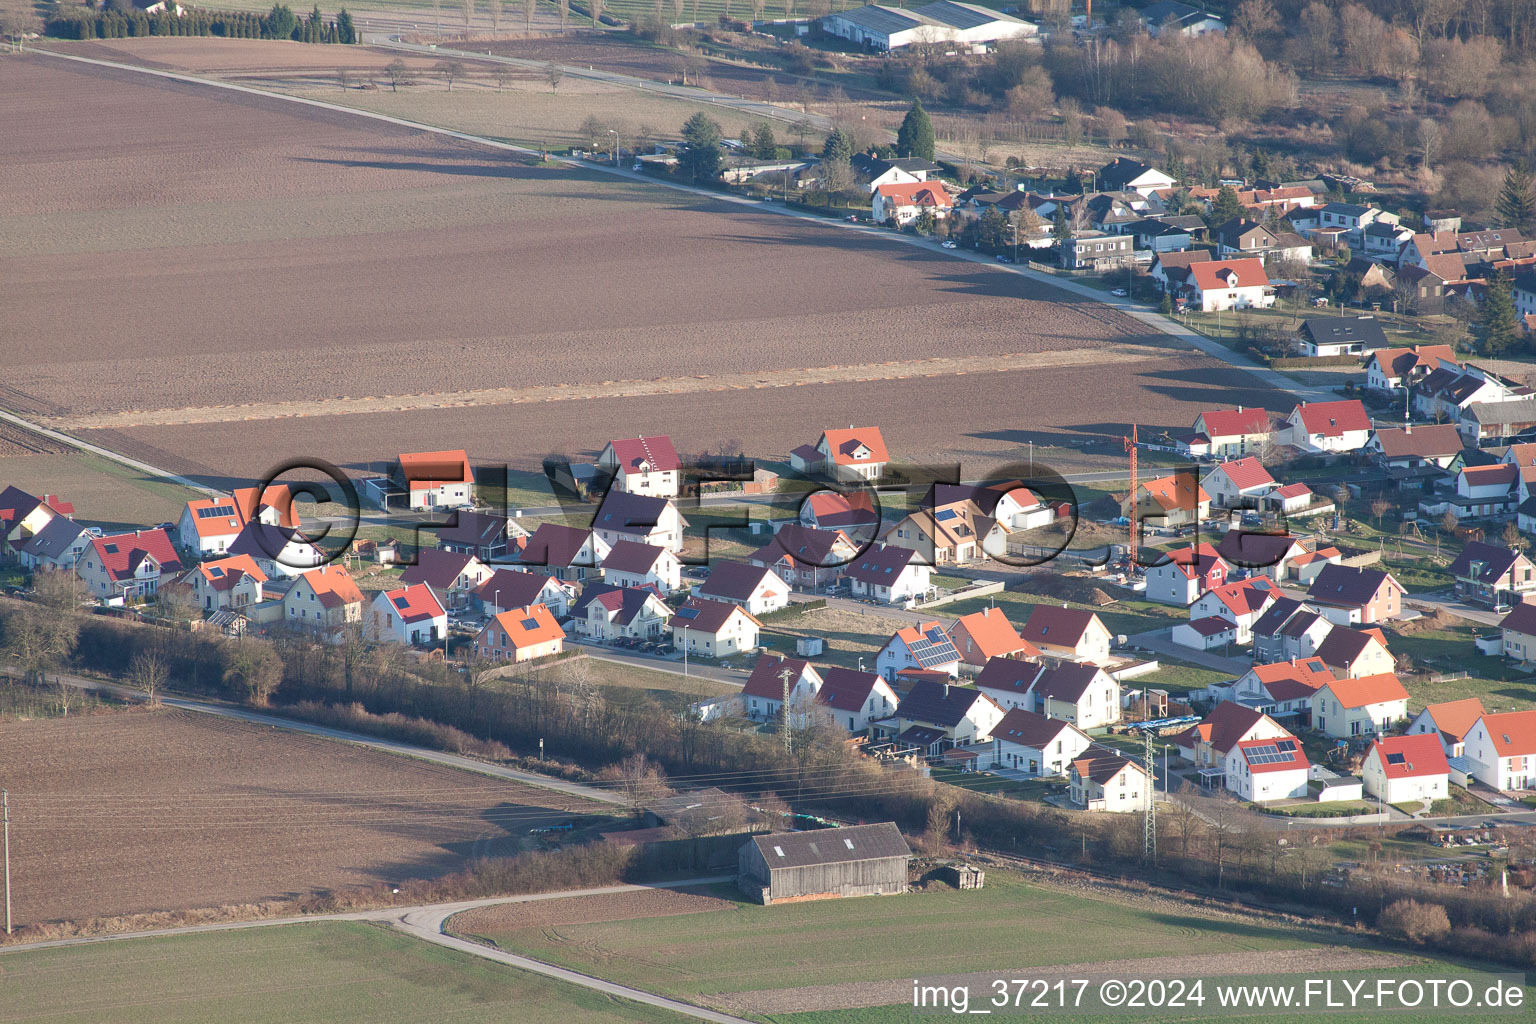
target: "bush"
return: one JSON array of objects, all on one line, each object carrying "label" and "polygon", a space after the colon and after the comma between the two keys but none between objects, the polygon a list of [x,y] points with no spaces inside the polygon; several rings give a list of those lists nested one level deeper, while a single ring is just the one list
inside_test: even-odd
[{"label": "bush", "polygon": [[1377,924],[1382,933],[1418,945],[1440,942],[1449,934],[1451,927],[1445,908],[1439,904],[1423,903],[1409,899],[1400,899],[1387,906],[1378,917]]},{"label": "bush", "polygon": [[374,714],[366,710],[360,703],[338,704],[305,701],[280,709],[287,716],[310,722],[459,754],[506,761],[512,757],[511,751],[503,743],[479,739],[460,729],[423,718],[403,715],[399,713]]}]

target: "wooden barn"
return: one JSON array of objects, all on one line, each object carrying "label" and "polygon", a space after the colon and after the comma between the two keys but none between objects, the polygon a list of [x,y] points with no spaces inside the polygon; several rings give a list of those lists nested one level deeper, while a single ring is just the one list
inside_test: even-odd
[{"label": "wooden barn", "polygon": [[756,836],[741,847],[739,855],[739,884],[744,893],[766,905],[777,902],[901,893],[906,891],[911,850],[894,822],[840,828]]}]

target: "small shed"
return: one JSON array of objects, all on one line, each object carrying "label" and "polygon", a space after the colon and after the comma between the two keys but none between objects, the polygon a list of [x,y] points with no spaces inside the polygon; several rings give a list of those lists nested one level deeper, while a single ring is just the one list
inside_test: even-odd
[{"label": "small shed", "polygon": [[940,877],[950,884],[961,890],[982,889],[984,884],[985,873],[983,869],[970,864],[954,864],[943,867],[940,872]]},{"label": "small shed", "polygon": [[824,649],[824,638],[810,635],[798,637],[796,643],[796,653],[802,657],[813,657],[820,656]]},{"label": "small shed", "polygon": [[744,893],[766,905],[778,902],[905,893],[912,851],[894,822],[831,829],[755,836],[739,849],[739,885]]}]

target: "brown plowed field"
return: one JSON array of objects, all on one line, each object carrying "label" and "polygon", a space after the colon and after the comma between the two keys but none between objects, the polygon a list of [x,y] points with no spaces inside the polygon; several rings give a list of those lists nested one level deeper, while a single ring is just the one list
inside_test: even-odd
[{"label": "brown plowed field", "polygon": [[337,742],[185,712],[140,710],[113,715],[0,724],[0,774],[10,792],[15,910],[19,924],[246,903],[292,897],[335,888],[432,876],[461,866],[466,858],[510,851],[534,827],[592,807],[567,796]]},{"label": "brown plowed field", "polygon": [[695,890],[650,889],[650,890],[515,903],[479,908],[452,917],[452,931],[461,934],[484,934],[524,928],[542,928],[576,924],[655,918],[730,909],[734,905],[729,901]]},{"label": "brown plowed field", "polygon": [[[17,339],[6,366],[16,402],[50,410],[52,420],[88,432],[91,416],[174,468],[248,477],[289,456],[311,453],[348,466],[422,448],[467,447],[478,458],[527,465],[551,451],[588,451],[614,436],[660,430],[694,451],[737,438],[753,453],[783,453],[831,424],[879,422],[900,457],[995,462],[1021,455],[1023,440],[1059,442],[1069,429],[1117,435],[1124,423],[1181,427],[1211,403],[1286,406],[1281,396],[1213,361],[1179,352],[1132,320],[997,269],[735,205],[581,171],[536,167],[497,151],[324,110],[33,57],[5,63],[14,144],[0,154],[0,319]],[[925,361],[936,356],[959,360],[946,372],[842,379],[828,368]],[[577,392],[565,402],[480,405],[474,394],[545,387]],[[657,380],[706,377],[673,396]],[[1018,368],[1031,353],[1058,354],[1039,369]],[[1081,357],[1109,344],[1102,366]]]}]

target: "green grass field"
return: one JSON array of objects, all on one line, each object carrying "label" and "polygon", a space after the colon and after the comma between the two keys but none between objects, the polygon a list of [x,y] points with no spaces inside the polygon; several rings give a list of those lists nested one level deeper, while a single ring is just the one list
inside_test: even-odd
[{"label": "green grass field", "polygon": [[[501,947],[644,989],[692,999],[708,994],[989,970],[1018,970],[1036,966],[1189,953],[1306,948],[1318,943],[1301,930],[1278,929],[1163,911],[1156,912],[1034,886],[1009,873],[989,870],[983,891],[960,892],[943,887],[909,895],[763,907],[738,901],[730,909],[658,918],[528,928],[479,936]],[[715,895],[734,899],[731,890],[720,888]]]},{"label": "green grass field", "polygon": [[496,1024],[514,1021],[589,1024],[614,1021],[672,1022],[684,1019],[669,1012],[619,1000],[434,945],[382,927],[358,923],[318,923],[152,939],[142,939],[0,955],[0,1022],[49,1020],[61,1024],[111,1021],[115,1024],[205,1024],[219,1020],[253,1024],[324,1024],[328,1022],[437,1021]]}]

